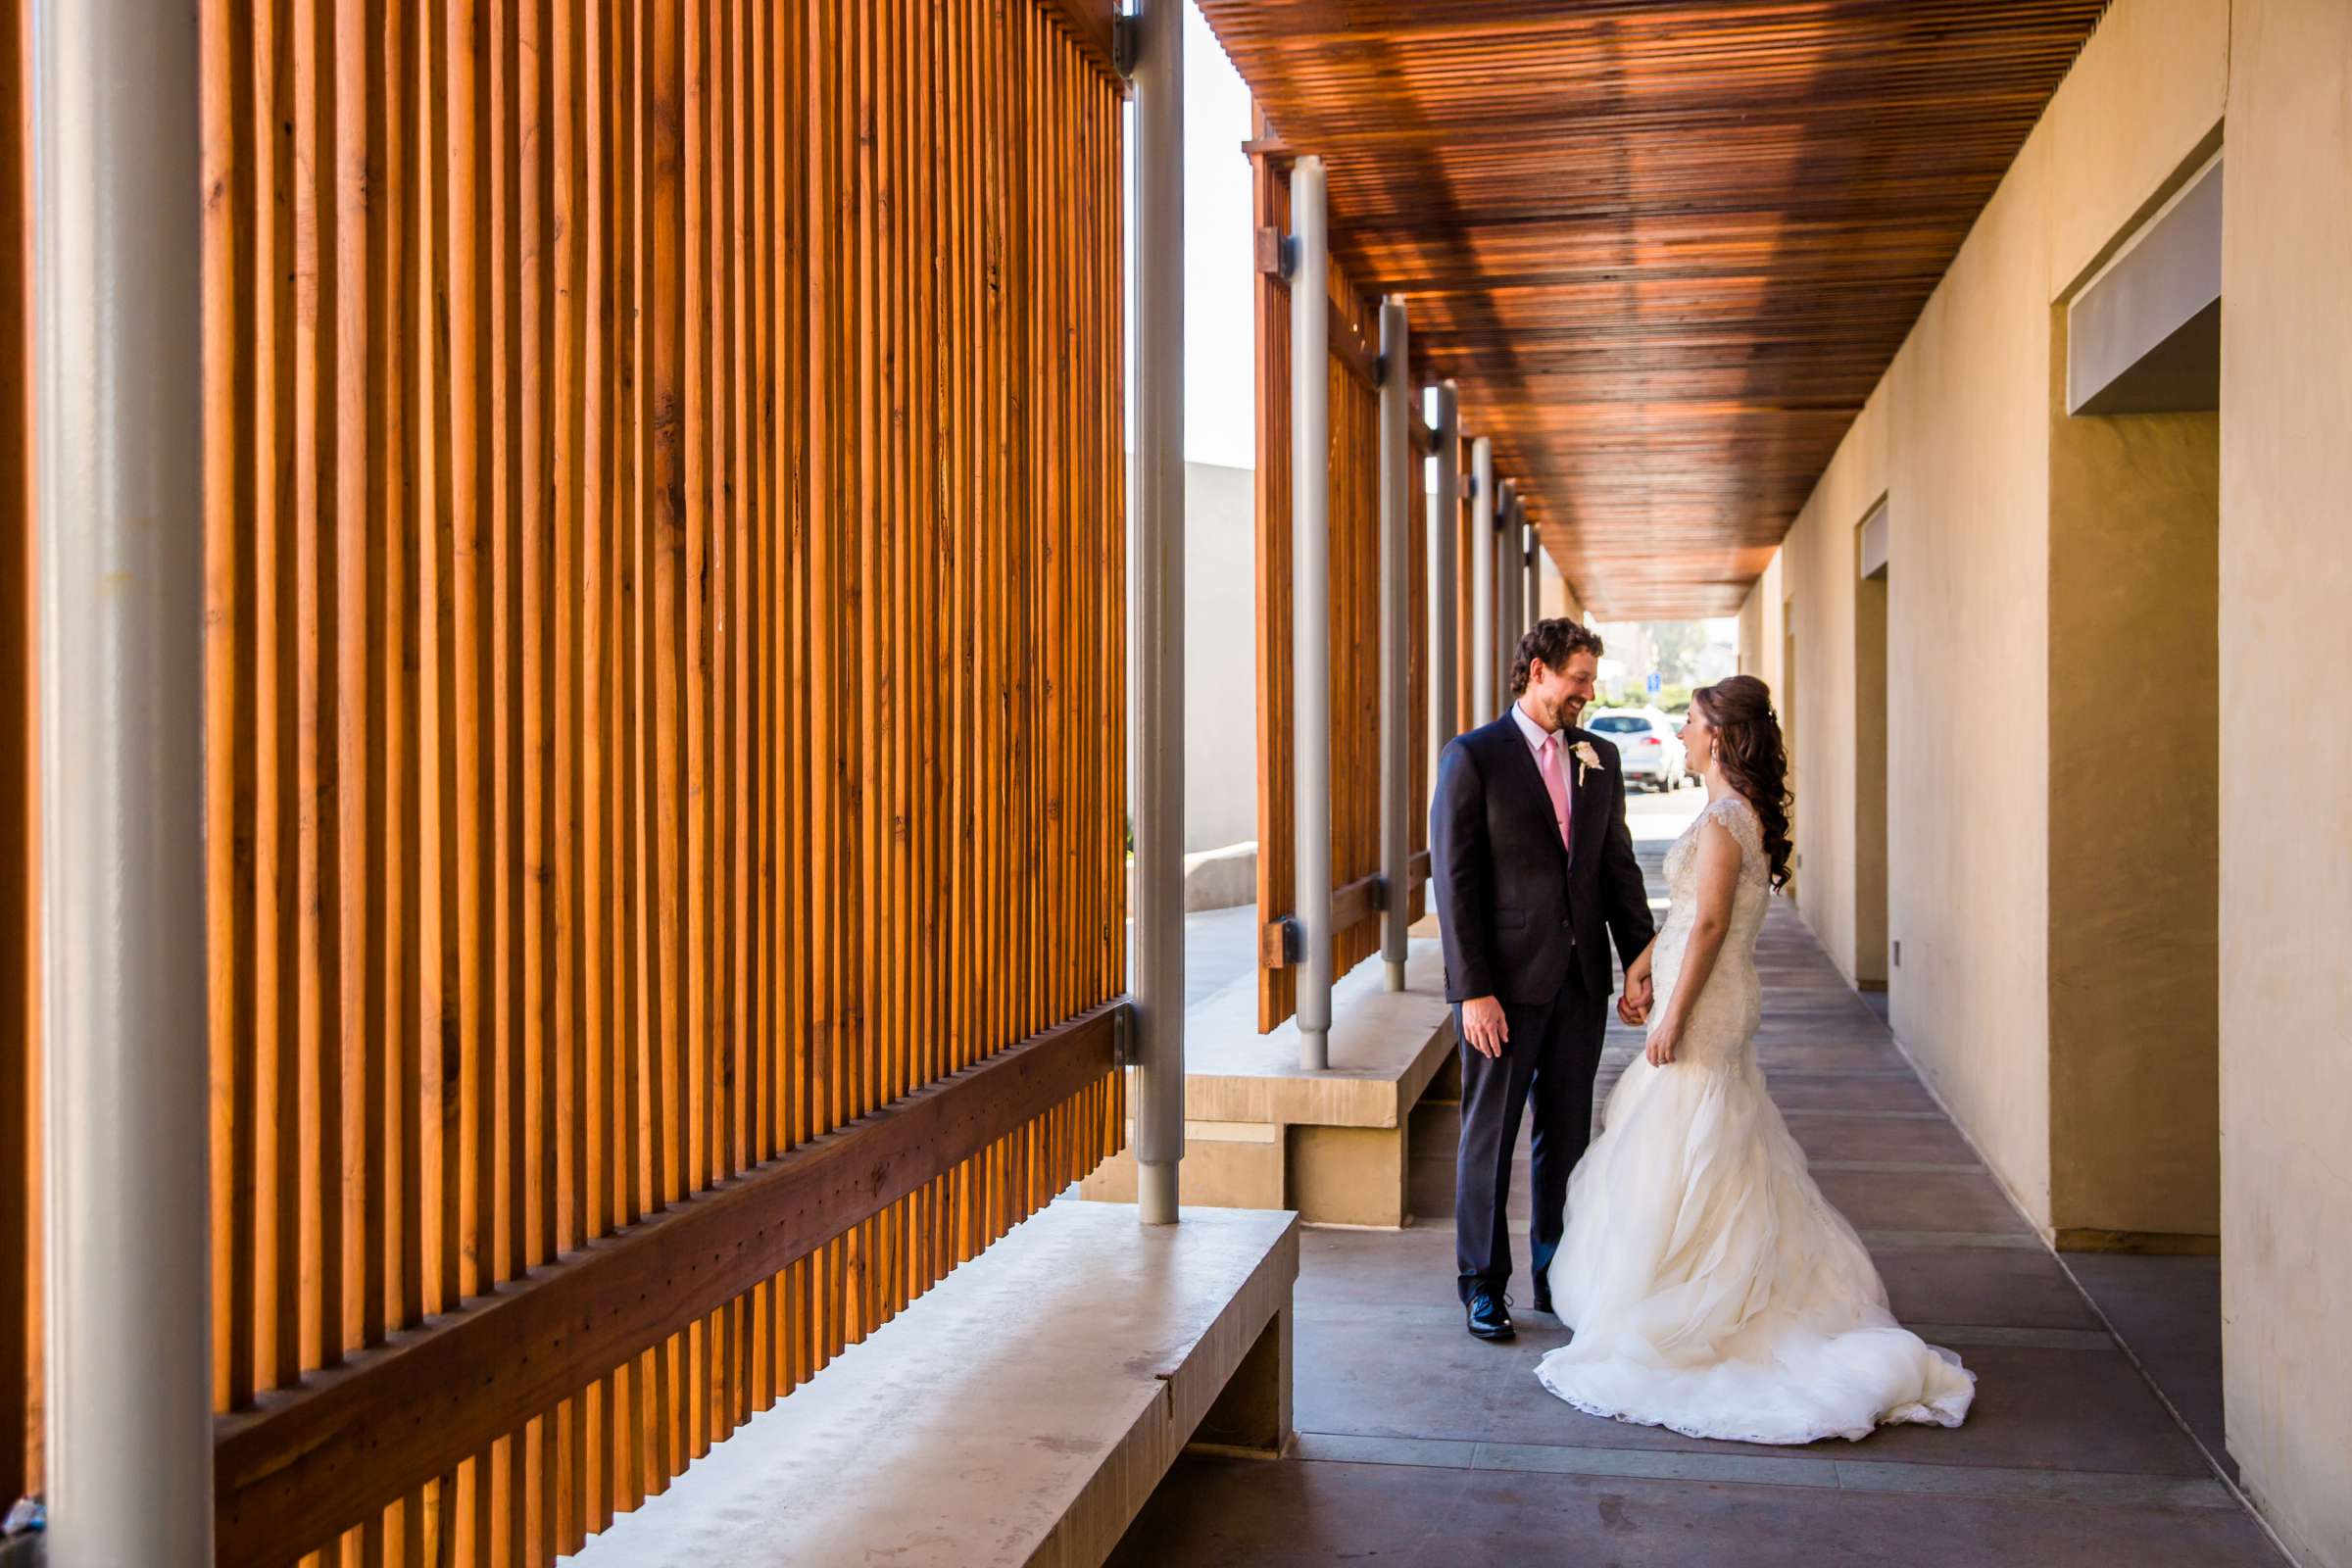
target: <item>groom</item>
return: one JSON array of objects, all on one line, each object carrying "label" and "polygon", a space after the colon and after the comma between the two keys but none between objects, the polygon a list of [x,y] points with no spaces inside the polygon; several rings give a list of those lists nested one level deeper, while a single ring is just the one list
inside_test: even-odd
[{"label": "groom", "polygon": [[[1601,639],[1576,620],[1546,618],[1519,642],[1510,678],[1516,701],[1503,716],[1446,744],[1431,808],[1432,877],[1464,1076],[1455,1216],[1459,1288],[1473,1337],[1505,1341],[1515,1333],[1502,1295],[1512,1270],[1506,1213],[1510,1169],[1522,1111],[1533,1095],[1533,1306],[1550,1311],[1546,1269],[1561,1238],[1568,1176],[1587,1146],[1611,981],[1609,943],[1629,965],[1650,942],[1654,926],[1626,822],[1623,779],[1614,746],[1573,725],[1592,696]],[[1626,999],[1637,1014],[1649,1005],[1646,981]]]}]

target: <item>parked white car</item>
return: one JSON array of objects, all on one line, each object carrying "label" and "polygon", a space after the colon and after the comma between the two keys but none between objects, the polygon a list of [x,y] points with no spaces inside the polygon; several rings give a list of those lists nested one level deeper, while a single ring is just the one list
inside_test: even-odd
[{"label": "parked white car", "polygon": [[1680,726],[1671,716],[1654,708],[1604,710],[1584,718],[1582,726],[1607,739],[1619,749],[1628,786],[1639,784],[1661,793],[1682,787],[1690,778],[1685,749],[1677,737]]}]

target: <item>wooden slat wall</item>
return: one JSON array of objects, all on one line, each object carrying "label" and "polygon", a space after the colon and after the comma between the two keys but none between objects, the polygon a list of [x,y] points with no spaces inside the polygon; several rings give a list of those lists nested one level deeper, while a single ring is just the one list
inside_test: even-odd
[{"label": "wooden slat wall", "polygon": [[[213,970],[217,1407],[226,1412],[1124,990],[1120,97],[1097,59],[1037,0],[204,0],[208,480],[208,880]],[[578,1367],[577,1394],[335,1542],[285,1541],[345,1562],[545,1563],[635,1503],[1115,1148],[1124,1114],[1116,1073],[628,1365]]]},{"label": "wooden slat wall", "polygon": [[37,1007],[37,792],[33,775],[36,698],[32,673],[33,641],[30,286],[31,256],[30,102],[26,74],[29,40],[29,0],[0,0],[0,1267],[9,1271],[0,1280],[0,1505],[40,1489],[40,1405]]},{"label": "wooden slat wall", "polygon": [[[1380,460],[1377,392],[1349,368],[1336,345],[1328,360],[1330,438],[1330,598],[1333,862],[1335,887],[1379,874],[1379,671],[1378,488]],[[1257,901],[1261,925],[1293,912],[1295,877],[1291,596],[1292,475],[1290,404],[1289,287],[1278,274],[1260,271],[1256,285],[1256,574],[1258,718],[1258,819]],[[1253,148],[1254,225],[1283,234],[1289,230],[1289,159]],[[1368,343],[1378,342],[1378,302],[1355,289],[1335,263],[1326,284],[1339,310],[1333,332],[1347,325]],[[1297,970],[1260,964],[1258,1020],[1261,1033],[1277,1027],[1296,1007]],[[1376,910],[1334,933],[1334,973],[1344,973],[1379,949],[1381,921]],[[1425,693],[1427,661],[1416,652],[1417,692]],[[1425,824],[1414,845],[1426,844]]]}]

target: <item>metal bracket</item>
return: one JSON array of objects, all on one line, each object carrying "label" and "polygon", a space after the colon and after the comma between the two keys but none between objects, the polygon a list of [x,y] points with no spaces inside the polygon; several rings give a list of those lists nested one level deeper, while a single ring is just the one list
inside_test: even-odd
[{"label": "metal bracket", "polygon": [[1280,919],[1285,966],[1291,966],[1302,963],[1305,956],[1305,947],[1303,927],[1296,915],[1285,915]]},{"label": "metal bracket", "polygon": [[1280,274],[1286,281],[1295,280],[1298,272],[1298,249],[1297,235],[1285,232],[1279,238],[1280,253],[1279,268]]},{"label": "metal bracket", "polygon": [[1122,11],[1113,16],[1113,62],[1118,74],[1132,78],[1139,61],[1141,50],[1141,18],[1137,13]]},{"label": "metal bracket", "polygon": [[1138,1054],[1136,1038],[1138,1027],[1133,1002],[1130,998],[1128,1005],[1115,1014],[1112,1033],[1112,1063],[1114,1070],[1123,1070],[1136,1064]]}]

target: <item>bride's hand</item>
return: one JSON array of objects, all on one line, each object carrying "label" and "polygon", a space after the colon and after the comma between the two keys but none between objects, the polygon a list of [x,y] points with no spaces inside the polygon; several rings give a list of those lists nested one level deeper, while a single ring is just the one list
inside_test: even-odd
[{"label": "bride's hand", "polygon": [[1645,950],[1625,970],[1625,990],[1616,1006],[1620,1019],[1629,1026],[1639,1026],[1646,1021],[1652,1002],[1652,970],[1649,951]]},{"label": "bride's hand", "polygon": [[1669,1014],[1661,1018],[1647,1040],[1645,1054],[1651,1066],[1660,1067],[1670,1064],[1675,1058],[1679,1042],[1680,1022]]}]

